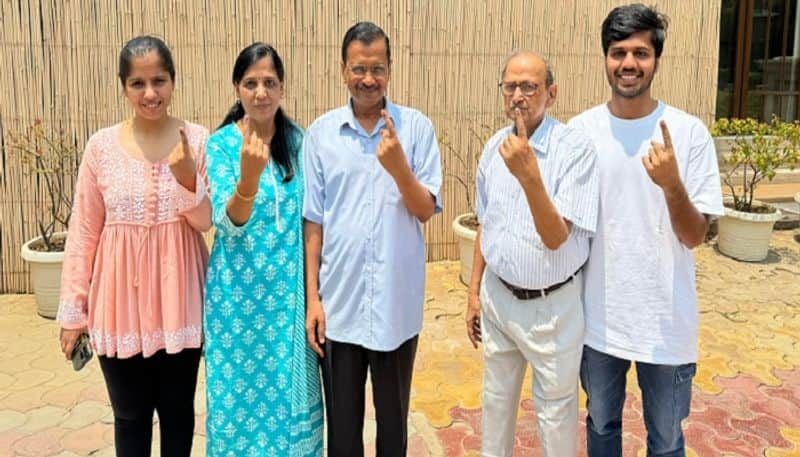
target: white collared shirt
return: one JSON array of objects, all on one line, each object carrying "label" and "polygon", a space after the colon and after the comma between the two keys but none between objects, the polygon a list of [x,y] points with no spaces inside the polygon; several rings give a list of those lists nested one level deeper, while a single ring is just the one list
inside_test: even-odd
[{"label": "white collared shirt", "polygon": [[566,280],[585,263],[589,250],[589,238],[595,229],[598,209],[598,177],[595,165],[596,159],[595,149],[587,137],[546,115],[540,125],[529,139],[529,143],[534,150],[547,193],[561,216],[573,224],[566,241],[557,250],[551,250],[543,244],[536,229],[524,191],[518,180],[511,174],[499,152],[499,147],[508,135],[514,134],[512,125],[501,129],[487,142],[478,166],[477,181],[477,212],[481,228],[481,250],[488,268],[502,279],[516,286],[528,289],[542,289]]}]

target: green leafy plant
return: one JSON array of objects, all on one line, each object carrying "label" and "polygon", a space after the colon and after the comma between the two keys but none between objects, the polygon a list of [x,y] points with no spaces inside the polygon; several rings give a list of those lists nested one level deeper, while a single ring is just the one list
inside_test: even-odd
[{"label": "green leafy plant", "polygon": [[757,186],[764,180],[771,181],[779,168],[794,169],[800,160],[800,122],[784,122],[775,117],[769,123],[761,122],[751,118],[743,119],[721,119],[715,122],[710,129],[713,136],[733,136],[730,155],[722,158],[727,169],[723,171],[723,181],[730,193],[733,200],[733,209],[745,212],[754,212],[754,194]]},{"label": "green leafy plant", "polygon": [[11,153],[16,154],[26,176],[34,176],[38,184],[42,185],[47,193],[42,199],[45,207],[43,211],[36,211],[36,224],[41,238],[40,243],[31,244],[31,249],[42,251],[62,251],[64,246],[64,238],[55,236],[56,229],[67,228],[71,214],[74,185],[80,158],[78,147],[63,128],[55,129],[46,128],[41,119],[36,119],[19,134],[10,134],[6,147]]}]

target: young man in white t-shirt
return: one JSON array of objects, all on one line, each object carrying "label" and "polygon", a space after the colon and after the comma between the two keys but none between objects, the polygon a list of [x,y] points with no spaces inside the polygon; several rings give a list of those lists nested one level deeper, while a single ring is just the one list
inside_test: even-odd
[{"label": "young man in white t-shirt", "polygon": [[647,456],[685,456],[685,446],[680,422],[688,416],[691,399],[691,382],[696,370],[698,313],[692,248],[703,242],[711,217],[723,214],[719,172],[712,138],[701,120],[651,97],[650,86],[659,66],[668,20],[654,9],[638,4],[614,8],[602,24],[602,38],[607,77],[613,93],[609,102],[586,111],[570,121],[570,125],[586,133],[595,142],[600,178],[600,207],[598,224],[585,272],[584,302],[586,325],[585,344],[581,368],[581,383],[587,395],[587,448],[589,457],[622,455],[622,416],[625,394],[626,373],[635,360],[647,431]]}]

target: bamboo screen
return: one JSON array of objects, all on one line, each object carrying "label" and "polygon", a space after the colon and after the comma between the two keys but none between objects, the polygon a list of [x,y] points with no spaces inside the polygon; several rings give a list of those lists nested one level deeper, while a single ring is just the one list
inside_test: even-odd
[{"label": "bamboo screen", "polygon": [[[563,121],[608,97],[599,38],[600,22],[612,7],[623,2],[607,0],[435,0],[362,1],[166,0],[0,0],[0,147],[37,117],[51,128],[64,127],[81,147],[92,132],[131,115],[116,78],[118,52],[125,40],[145,32],[163,37],[173,50],[177,69],[177,86],[172,105],[172,114],[214,128],[234,100],[230,76],[237,51],[256,40],[272,42],[284,58],[287,70],[285,109],[302,125],[346,101],[347,93],[340,74],[340,43],[345,30],[357,20],[372,20],[383,27],[391,39],[393,63],[389,94],[395,102],[415,107],[430,116],[440,137],[445,181],[442,194],[444,210],[425,225],[429,260],[455,259],[458,250],[450,226],[455,215],[468,211],[467,190],[453,176],[470,181],[483,138],[504,123],[497,83],[502,62],[511,49],[534,48],[550,58],[560,90],[551,113]],[[658,5],[671,19],[666,48],[654,86],[655,95],[709,122],[714,115],[718,45],[719,2],[707,0],[661,0]],[[43,209],[44,196],[40,184],[23,174],[17,157],[0,148],[0,292],[30,291],[27,269],[19,255],[20,244],[35,235],[35,215]]]}]

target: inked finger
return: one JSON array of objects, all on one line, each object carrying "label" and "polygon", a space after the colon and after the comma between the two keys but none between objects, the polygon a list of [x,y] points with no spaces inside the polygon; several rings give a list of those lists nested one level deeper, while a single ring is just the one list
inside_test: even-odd
[{"label": "inked finger", "polygon": [[391,118],[388,114],[388,112],[384,109],[385,110],[381,110],[381,114],[384,120],[386,127],[386,128],[391,136],[396,136],[396,132],[394,124]]},{"label": "inked finger", "polygon": [[672,148],[672,144],[671,135],[667,126],[666,122],[663,120],[661,120],[660,123],[661,130],[665,148]]},{"label": "inked finger", "polygon": [[179,129],[179,133],[181,138],[181,144],[183,148],[183,152],[188,155],[189,154],[191,154],[191,150],[186,132],[185,128],[184,127],[180,127]]},{"label": "inked finger", "polygon": [[516,133],[518,137],[526,140],[527,142],[528,136],[527,128],[525,122],[520,109],[516,107],[515,112],[515,123]]},{"label": "inked finger", "polygon": [[252,137],[252,133],[255,131],[251,127],[251,121],[250,116],[246,115],[242,118],[243,134],[243,141],[245,145],[249,144]]}]

